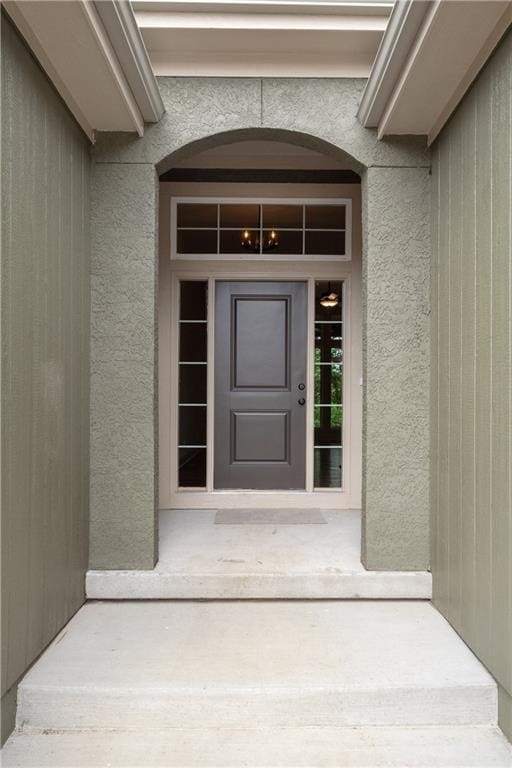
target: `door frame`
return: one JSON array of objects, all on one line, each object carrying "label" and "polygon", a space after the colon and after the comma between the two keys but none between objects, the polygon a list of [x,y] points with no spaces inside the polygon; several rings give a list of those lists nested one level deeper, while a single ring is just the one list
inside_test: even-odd
[{"label": "door frame", "polygon": [[[215,282],[215,372],[214,406],[215,430],[213,447],[214,463],[213,487],[217,490],[306,490],[307,455],[306,450],[307,407],[308,319],[307,315],[308,285],[306,281],[220,281]],[[268,374],[273,378],[277,368],[284,377],[257,382],[277,332],[280,343]],[[257,448],[258,460],[237,460],[239,436],[243,439],[243,434],[253,450]],[[269,440],[269,429],[277,425],[281,448],[287,456],[286,461],[281,451],[279,460],[268,459],[273,444]],[[250,371],[258,347],[265,350],[259,362],[248,377],[246,365]],[[242,306],[250,312],[251,320],[244,323],[237,308]],[[249,334],[247,347],[239,338],[239,332]],[[255,332],[254,323],[260,322],[271,324]],[[248,418],[240,434],[235,438],[239,424]],[[258,443],[256,423],[263,429]],[[248,378],[238,383],[238,373]],[[240,369],[239,356],[246,357]]]},{"label": "door frame", "polygon": [[[307,282],[307,306],[308,318],[306,432],[306,489],[285,491],[217,490],[213,487],[214,465],[214,376],[215,354],[214,344],[215,302],[215,281],[252,281],[290,282],[290,264],[273,263],[271,270],[268,263],[204,262],[174,262],[171,269],[170,356],[171,360],[170,381],[170,454],[171,508],[188,509],[251,507],[295,507],[350,508],[357,506],[358,490],[353,487],[359,473],[353,473],[352,436],[355,425],[360,423],[360,415],[352,413],[353,389],[354,385],[352,373],[354,360],[353,338],[352,286],[350,262],[336,262],[320,263],[302,262],[294,265],[292,281]],[[348,414],[343,426],[343,485],[341,489],[313,489],[314,427],[313,417],[314,393],[314,366],[313,362],[314,334],[315,280],[343,280],[344,360],[343,393],[344,414]],[[181,280],[208,280],[207,393],[207,488],[179,488],[177,484],[178,476],[177,448],[178,444],[178,380],[179,284]]]}]

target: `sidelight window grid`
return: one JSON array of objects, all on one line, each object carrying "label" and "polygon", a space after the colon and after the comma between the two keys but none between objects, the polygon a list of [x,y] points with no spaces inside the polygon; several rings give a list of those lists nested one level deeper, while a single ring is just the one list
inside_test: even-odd
[{"label": "sidelight window grid", "polygon": [[[345,435],[345,426],[350,429],[343,416],[350,404],[345,398],[345,387],[350,383],[344,378],[343,347],[348,343],[344,333],[346,312],[350,311],[344,297],[349,294],[350,276],[339,276],[330,281],[324,277],[320,280],[310,272],[305,278],[308,283],[308,366],[306,391],[307,411],[306,492],[323,494],[342,491],[347,492],[346,480],[348,476],[350,457],[344,447],[343,437],[347,438],[350,446],[350,431]],[[213,434],[214,430],[213,381],[214,339],[214,321],[215,311],[212,301],[207,302],[205,318],[182,317],[181,287],[183,283],[204,285],[210,298],[214,297],[216,280],[235,279],[224,275],[206,277],[205,270],[189,276],[188,271],[174,272],[172,284],[175,298],[173,314],[174,331],[172,344],[173,362],[174,417],[172,431],[175,437],[171,441],[171,456],[173,469],[171,473],[173,492],[189,492],[210,493],[215,491],[214,478]],[[319,359],[316,353],[315,329],[334,324],[339,338],[339,358],[334,363],[342,375],[339,402],[320,402],[315,396],[315,369],[333,366],[333,362]],[[186,326],[191,333],[194,327],[199,331],[201,326],[207,327],[207,347],[204,359],[189,360],[181,359],[180,329]],[[336,445],[324,445],[316,439],[315,413],[336,408],[340,417],[341,436]],[[340,286],[341,300],[341,312],[338,318],[321,319],[317,310],[317,291],[319,283],[330,283]],[[194,441],[179,439],[179,413],[195,413],[194,409],[201,410],[206,420],[204,439]],[[202,482],[183,482],[180,471],[180,456],[184,450],[201,452],[205,458]],[[204,370],[207,376],[206,394],[202,398],[183,397],[180,385],[180,370],[188,367],[188,372]],[[339,466],[338,475],[328,483],[318,481],[318,465],[320,456],[336,459]],[[280,273],[275,279],[286,280],[286,273]],[[263,275],[257,278],[251,273],[250,279],[266,279]],[[351,394],[348,388],[347,397]]]},{"label": "sidelight window grid", "polygon": [[178,408],[177,461],[178,487],[189,488],[206,489],[207,445],[207,414],[208,328],[208,281],[204,280],[183,280],[179,282],[178,327]]},{"label": "sidelight window grid", "polygon": [[[344,381],[343,347],[344,307],[344,282],[340,280],[328,281],[315,281],[314,335],[313,362],[314,374],[313,413],[314,427],[313,432],[314,490],[341,489],[343,485]],[[333,292],[337,297],[337,303],[331,307],[322,305],[321,298]]]}]

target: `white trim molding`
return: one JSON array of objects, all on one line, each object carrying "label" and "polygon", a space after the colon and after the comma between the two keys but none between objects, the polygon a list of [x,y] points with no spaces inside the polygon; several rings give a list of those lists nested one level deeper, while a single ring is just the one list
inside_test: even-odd
[{"label": "white trim molding", "polygon": [[[358,367],[355,362],[359,352],[355,347],[353,325],[360,323],[353,310],[353,277],[351,267],[347,262],[297,263],[292,279],[308,284],[308,298],[307,385],[306,392],[307,405],[306,478],[306,489],[289,491],[219,490],[214,488],[214,363],[215,283],[220,280],[257,280],[290,281],[289,267],[285,264],[275,264],[276,269],[270,274],[265,264],[256,264],[249,269],[246,264],[221,261],[205,264],[194,260],[182,265],[176,264],[170,275],[171,295],[170,328],[170,407],[168,413],[170,434],[169,475],[170,488],[168,498],[169,507],[175,509],[233,508],[242,505],[259,508],[300,506],[306,508],[343,509],[359,508],[360,502],[360,467],[356,457],[358,441],[353,442],[354,435],[361,429],[356,393],[359,388]],[[343,460],[342,486],[338,488],[314,488],[314,318],[314,293],[316,280],[340,281],[343,285],[343,426],[342,430]],[[179,363],[178,359],[179,335],[179,285],[182,280],[208,281],[208,317],[207,420],[206,452],[207,456],[206,486],[202,488],[179,487],[178,481]]]},{"label": "white trim molding", "polygon": [[512,21],[512,2],[506,0],[398,0],[392,13],[361,101],[357,117],[366,128],[377,128],[378,138],[390,135],[411,134],[427,136],[429,144],[434,140],[458,104]]},{"label": "white trim molding", "polygon": [[[264,197],[171,196],[170,201],[170,259],[192,261],[222,261],[251,262],[258,261],[287,262],[346,262],[352,260],[352,199],[348,198]],[[219,235],[223,229],[233,229],[242,231],[244,227],[225,228],[220,225],[220,207],[224,204],[253,204],[261,207],[267,205],[291,205],[303,208],[303,219],[301,228],[291,228],[291,230],[301,232],[302,238],[302,249],[300,253],[278,255],[274,252],[225,253],[221,251]],[[179,253],[177,242],[177,205],[182,204],[205,204],[217,206],[217,227],[206,227],[217,231],[217,251],[213,253],[194,254]],[[305,222],[305,207],[309,206],[343,206],[345,210],[345,219],[344,226],[337,229],[322,230],[313,228],[307,229]],[[343,232],[345,239],[345,250],[343,254],[307,254],[305,247],[305,236],[307,231]],[[263,220],[258,227],[251,228],[259,230],[260,240],[264,232]],[[276,226],[276,230],[284,231],[288,228]]]},{"label": "white trim molding", "polygon": [[144,45],[128,0],[103,0],[99,3],[82,0],[63,0],[59,2],[39,2],[35,0],[7,0],[3,5],[21,34],[85,133],[93,142],[95,131],[126,131],[144,135],[144,121],[156,122],[163,114],[163,105]]},{"label": "white trim molding", "polygon": [[371,74],[361,100],[358,115],[360,122],[367,127],[376,127],[387,102],[390,97],[429,6],[428,2],[421,0],[410,2],[406,0],[398,0],[393,11],[373,65]]},{"label": "white trim molding", "polygon": [[[222,184],[208,185],[164,182],[160,184],[160,211],[159,350],[159,505],[163,508],[184,508],[192,509],[237,506],[242,502],[253,507],[304,506],[352,509],[361,507],[362,439],[361,216],[360,185],[301,185],[272,185]],[[170,455],[178,440],[177,425],[178,381],[176,376],[178,303],[177,280],[209,279],[209,296],[213,295],[214,280],[256,280],[287,281],[291,278],[309,283],[309,346],[313,347],[314,280],[340,280],[345,283],[344,308],[346,322],[343,358],[347,374],[344,378],[343,402],[345,409],[343,443],[345,447],[343,489],[313,490],[313,472],[308,475],[307,491],[255,491],[233,492],[213,489],[213,452],[207,452],[208,479],[207,490],[177,490],[177,461]],[[351,203],[351,261],[277,260],[231,260],[171,259],[171,199],[181,197],[213,200],[234,198],[239,202],[254,198],[263,203],[276,199],[323,200],[349,199]],[[213,302],[209,302],[208,368],[207,385],[210,395],[207,402],[213,403],[214,338],[211,332],[214,325]],[[307,392],[313,393],[314,370],[312,353],[308,358],[309,363]],[[208,415],[207,444],[213,446],[213,407]],[[313,446],[313,412],[308,412],[308,446]]]},{"label": "white trim molding", "polygon": [[113,0],[109,2],[95,0],[95,6],[112,43],[129,82],[144,120],[151,123],[158,122],[162,116],[165,110],[160,93],[144,43],[131,4],[125,0]]},{"label": "white trim molding", "polygon": [[335,15],[380,16],[388,17],[394,5],[394,0],[132,0],[131,5],[135,12],[144,11],[152,12],[185,13],[235,13],[296,14],[302,15],[307,14]]}]

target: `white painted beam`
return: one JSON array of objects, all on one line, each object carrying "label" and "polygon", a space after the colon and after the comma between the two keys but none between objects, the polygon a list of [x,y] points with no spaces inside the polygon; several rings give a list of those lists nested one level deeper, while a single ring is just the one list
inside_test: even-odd
[{"label": "white painted beam", "polygon": [[214,3],[208,6],[204,3],[140,3],[136,3],[136,17],[156,74],[172,76],[184,75],[278,77],[367,77],[386,26],[389,7],[383,4],[328,4],[329,12],[317,13],[317,7],[325,9],[325,4],[307,3]]},{"label": "white painted beam", "polygon": [[483,44],[480,50],[454,90],[451,96],[441,110],[436,120],[430,129],[428,136],[428,144],[430,145],[435,139],[485,64],[487,60],[505,32],[512,23],[512,2],[510,2],[502,15],[498,19],[495,26]]},{"label": "white painted beam", "polygon": [[365,127],[377,127],[379,139],[389,135],[406,134],[427,135],[429,142],[433,141],[486,61],[512,21],[512,2],[504,0],[399,0],[391,16],[361,101],[358,117]]},{"label": "white painted beam", "polygon": [[[388,133],[391,126],[391,118],[405,87],[413,66],[419,66],[417,58],[426,53],[427,46],[433,42],[430,33],[434,22],[441,12],[441,0],[436,0],[428,5],[427,11],[422,20],[410,50],[400,69],[397,80],[380,116],[378,124],[378,136],[380,140]],[[398,133],[413,132],[406,128],[396,127]],[[420,98],[427,99],[427,95],[424,91]],[[445,72],[445,76],[449,73]]]},{"label": "white painted beam", "polygon": [[412,3],[407,0],[398,0],[389,21],[387,28],[376,56],[369,79],[362,97],[358,113],[359,120],[366,127],[377,127],[381,115],[398,79],[405,60],[408,55],[429,7],[429,3],[420,0]]},{"label": "white painted beam", "polygon": [[[144,129],[144,117],[134,92],[141,96],[142,84],[146,87],[144,108],[152,119],[158,119],[163,109],[152,73],[132,14],[133,29],[129,38],[129,3],[116,2],[119,25],[124,24],[125,44],[120,58],[94,4],[86,0],[48,0],[42,3],[35,0],[8,0],[4,6],[27,43],[87,135],[93,140],[95,130],[109,130],[135,132],[142,136]],[[138,61],[129,62],[129,55],[134,56],[138,37],[139,41]],[[103,12],[108,14],[107,6],[115,7],[113,0],[103,0]],[[128,81],[136,76],[134,83]]]},{"label": "white painted beam", "polygon": [[370,71],[373,57],[371,53],[355,54],[339,54],[335,55],[315,52],[301,52],[299,48],[295,53],[287,52],[275,52],[270,56],[266,51],[237,52],[231,53],[219,51],[210,51],[200,50],[195,54],[190,51],[175,51],[161,50],[151,51],[151,58],[154,71],[157,76],[251,77],[260,78],[266,77],[271,78],[283,77],[290,78],[366,78]]},{"label": "white painted beam", "polygon": [[116,86],[120,97],[131,120],[133,125],[140,137],[144,134],[144,125],[142,116],[121,67],[107,34],[102,24],[99,16],[94,6],[84,0],[74,0],[81,8],[82,12],[88,23],[91,31],[96,41],[100,52]]},{"label": "white painted beam", "polygon": [[165,110],[146,49],[133,11],[128,0],[114,0],[107,2],[100,0],[95,3],[96,10],[101,19],[116,52],[118,58],[129,83],[145,122],[158,122]]},{"label": "white painted beam", "polygon": [[140,30],[152,29],[157,30],[198,29],[248,30],[276,30],[287,31],[292,30],[315,31],[347,31],[358,33],[377,31],[383,33],[387,24],[387,18],[381,15],[367,15],[347,14],[333,15],[299,14],[291,15],[284,13],[275,14],[265,13],[252,14],[240,12],[218,13],[204,11],[200,13],[161,11],[163,12],[139,11],[135,14]]},{"label": "white painted beam", "polygon": [[144,11],[162,12],[223,13],[235,12],[256,14],[263,13],[309,14],[340,15],[346,14],[389,16],[394,6],[393,0],[266,0],[204,0],[132,0],[131,5],[135,12]]},{"label": "white painted beam", "polygon": [[44,70],[80,126],[90,140],[94,142],[94,127],[84,113],[76,98],[47,53],[43,44],[23,13],[21,3],[5,0],[3,6],[12,20],[41,66]]}]

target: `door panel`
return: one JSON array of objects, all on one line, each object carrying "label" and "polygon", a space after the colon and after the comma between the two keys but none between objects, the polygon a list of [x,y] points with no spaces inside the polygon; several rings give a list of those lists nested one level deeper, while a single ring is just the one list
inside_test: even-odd
[{"label": "door panel", "polygon": [[289,412],[251,412],[247,413],[233,412],[232,417],[233,422],[232,439],[232,462],[247,461],[276,461],[287,462],[290,454],[289,447]]},{"label": "door panel", "polygon": [[216,489],[305,489],[305,445],[306,423],[305,390],[299,388],[306,380],[307,329],[306,284],[298,282],[225,282],[216,284],[215,359],[215,408],[214,485]]},{"label": "door panel", "polygon": [[[234,387],[254,389],[263,388],[282,388],[288,386],[287,377],[289,372],[288,347],[289,312],[289,297],[277,297],[269,300],[256,297],[232,298],[232,306],[234,338],[233,342],[234,366]],[[254,344],[254,339],[265,339],[265,344]]]}]

